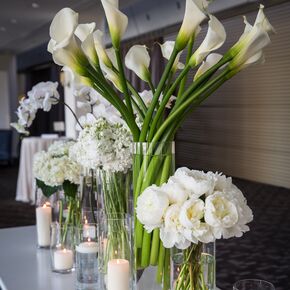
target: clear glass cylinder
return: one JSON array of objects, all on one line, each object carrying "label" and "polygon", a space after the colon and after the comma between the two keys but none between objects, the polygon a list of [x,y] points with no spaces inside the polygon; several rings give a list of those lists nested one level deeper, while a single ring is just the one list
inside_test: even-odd
[{"label": "clear glass cylinder", "polygon": [[96,179],[96,171],[92,169],[85,168],[83,171],[81,178],[80,193],[81,213],[81,217],[82,223],[95,223],[97,222],[98,194],[97,186],[98,186]]},{"label": "clear glass cylinder", "polygon": [[77,287],[78,290],[86,290],[84,289],[96,290],[100,289],[99,278],[98,253],[98,240],[96,224],[87,224],[80,228],[80,243],[76,247],[76,265]]},{"label": "clear glass cylinder", "polygon": [[[156,228],[152,233],[147,233],[144,229],[142,225],[135,216],[135,227],[134,242],[135,254],[136,276],[137,290],[146,290],[151,289],[156,290],[161,289],[166,290],[170,289],[170,250],[164,248],[159,238],[159,232]],[[134,207],[136,209],[137,198],[145,189],[153,184],[160,185],[168,181],[169,177],[173,175],[175,170],[175,146],[174,142],[162,142],[158,143],[134,143],[133,168],[133,185]]]},{"label": "clear glass cylinder", "polygon": [[188,249],[184,250],[180,250],[175,248],[171,249],[171,290],[185,290],[189,289],[202,290],[216,290],[216,271],[215,248],[215,242],[204,244],[205,243],[192,244]]},{"label": "clear glass cylinder", "polygon": [[246,279],[238,281],[233,285],[233,290],[275,290],[275,288],[273,284],[269,282],[263,280],[255,279]]},{"label": "clear glass cylinder", "polygon": [[79,242],[80,239],[79,234],[79,228],[65,224],[61,226],[57,223],[51,223],[51,244],[50,248],[51,252],[51,267],[53,272],[62,273],[62,274],[66,273],[70,273],[74,268],[75,262],[75,247]]},{"label": "clear glass cylinder", "polygon": [[132,220],[130,216],[126,214],[110,214],[108,215],[103,212],[100,212],[98,225],[99,229],[99,267],[101,275],[101,289],[112,290],[128,290],[135,289],[133,265],[134,263],[132,241]]},{"label": "clear glass cylinder", "polygon": [[60,191],[60,189],[58,189],[48,197],[44,195],[42,189],[36,186],[35,189],[35,196],[36,218],[37,240],[37,244],[38,248],[50,248],[50,231],[51,223],[58,220],[58,202]]}]

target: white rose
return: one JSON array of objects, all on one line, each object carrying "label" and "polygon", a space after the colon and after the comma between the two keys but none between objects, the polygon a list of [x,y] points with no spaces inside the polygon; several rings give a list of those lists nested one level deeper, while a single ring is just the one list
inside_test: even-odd
[{"label": "white rose", "polygon": [[195,199],[191,198],[184,203],[181,208],[179,219],[180,219],[180,223],[186,228],[191,229],[195,227],[197,225],[199,225],[201,219],[203,218],[204,214],[204,202],[200,199]]},{"label": "white rose", "polygon": [[214,180],[212,177],[201,171],[193,170],[184,167],[177,169],[177,170],[173,176],[176,182],[177,182],[182,186],[189,192],[190,192],[191,197],[198,198],[204,194],[208,195],[212,193],[214,186]]},{"label": "white rose", "polygon": [[164,214],[169,205],[169,201],[165,193],[159,189],[156,185],[152,185],[144,190],[144,192],[138,197],[136,210],[138,219],[143,225],[148,226],[152,229],[160,226],[162,222]]},{"label": "white rose", "polygon": [[216,238],[221,238],[224,229],[233,227],[238,221],[238,212],[237,208],[233,202],[229,199],[227,199],[225,195],[221,192],[215,192],[214,194],[207,197],[205,201],[205,220],[213,229],[214,234]]},{"label": "white rose", "polygon": [[172,177],[168,180],[169,181],[161,186],[161,190],[167,194],[170,204],[174,204],[176,203],[180,204],[184,203],[187,199],[188,198],[188,194],[184,188],[174,181],[174,177],[173,179]]}]

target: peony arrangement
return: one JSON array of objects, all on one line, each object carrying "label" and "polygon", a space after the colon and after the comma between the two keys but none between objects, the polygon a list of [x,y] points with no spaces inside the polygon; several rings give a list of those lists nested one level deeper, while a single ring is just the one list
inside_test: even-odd
[{"label": "peony arrangement", "polygon": [[20,103],[16,113],[18,118],[18,122],[9,124],[13,127],[20,133],[25,135],[29,135],[29,132],[27,130],[31,125],[36,116],[37,110],[41,109],[47,112],[51,110],[52,106],[58,104],[60,97],[58,91],[57,92],[58,83],[49,81],[47,82],[41,82],[34,86],[33,86],[32,90],[27,93],[27,98],[20,99]]},{"label": "peony arrangement", "polygon": [[76,195],[77,186],[80,182],[80,171],[81,169],[79,164],[71,159],[68,154],[69,152],[69,148],[73,146],[74,142],[70,141],[70,142],[56,141],[49,147],[47,152],[43,151],[36,153],[34,157],[33,168],[33,173],[36,179],[38,186],[42,189],[45,194],[49,195],[54,189],[58,187],[63,186],[64,191],[69,195]]},{"label": "peony arrangement", "polygon": [[124,124],[117,123],[113,123],[104,118],[94,118],[92,125],[86,125],[80,133],[76,143],[70,148],[70,154],[71,158],[85,168],[95,169],[100,168],[110,172],[127,172],[132,166],[132,154],[131,150],[132,142],[132,137],[130,132]]},{"label": "peony arrangement", "polygon": [[243,233],[249,230],[248,223],[252,221],[253,217],[251,209],[248,206],[245,198],[242,193],[232,182],[231,178],[218,173],[190,170],[187,168],[180,168],[175,173],[168,181],[160,186],[153,185],[146,188],[142,194],[138,197],[136,210],[138,219],[144,226],[147,232],[151,232],[153,229],[160,228],[160,237],[165,248],[170,248],[175,247],[183,250],[189,247],[193,243],[209,243],[221,238],[241,237]]}]

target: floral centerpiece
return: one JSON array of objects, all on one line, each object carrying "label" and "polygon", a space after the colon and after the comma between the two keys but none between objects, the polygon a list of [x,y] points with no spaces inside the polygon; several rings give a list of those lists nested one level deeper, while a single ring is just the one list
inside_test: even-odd
[{"label": "floral centerpiece", "polygon": [[218,173],[197,171],[186,168],[179,168],[172,177],[169,178],[168,182],[160,186],[153,185],[149,187],[138,197],[136,210],[138,219],[144,226],[148,233],[157,228],[160,232],[160,237],[165,248],[176,248],[182,250],[183,257],[183,261],[180,266],[178,276],[174,282],[174,289],[186,290],[187,289],[215,289],[215,281],[211,281],[203,276],[201,259],[203,243],[209,243],[222,238],[227,239],[233,237],[240,237],[249,230],[248,223],[252,221],[253,217],[251,209],[248,206],[245,198],[240,190],[233,184],[231,179]]},{"label": "floral centerpiece", "polygon": [[[78,199],[78,187],[80,183],[80,165],[69,157],[69,148],[75,143],[72,141],[56,141],[48,148],[47,152],[43,151],[39,152],[34,155],[33,169],[33,173],[36,180],[36,184],[47,198],[59,190],[63,190],[64,196],[68,203],[68,212],[66,215],[65,223],[77,225],[80,221],[80,205]],[[63,200],[59,200],[59,224],[61,225],[63,221]]]}]

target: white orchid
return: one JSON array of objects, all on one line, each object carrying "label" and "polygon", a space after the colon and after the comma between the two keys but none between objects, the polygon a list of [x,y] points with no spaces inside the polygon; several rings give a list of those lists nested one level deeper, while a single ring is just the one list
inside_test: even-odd
[{"label": "white orchid", "polygon": [[129,50],[125,57],[125,64],[127,68],[131,70],[141,79],[147,82],[150,78],[149,66],[150,64],[150,58],[149,54],[145,45],[133,45]]},{"label": "white orchid", "polygon": [[[162,54],[165,59],[169,60],[170,57],[172,53],[175,46],[175,41],[167,41],[160,45]],[[182,69],[184,68],[184,64],[180,62],[179,61],[180,57],[182,52],[179,52],[175,60],[173,65],[173,69],[174,71],[177,69]]]},{"label": "white orchid", "polygon": [[144,224],[147,231],[151,231],[159,226],[162,222],[163,216],[169,205],[169,201],[167,195],[156,186],[153,185],[145,189],[143,193],[138,197],[136,211],[138,220],[143,224]]},{"label": "white orchid", "polygon": [[201,63],[206,56],[211,52],[218,49],[219,48],[223,45],[226,39],[226,33],[224,27],[220,21],[215,17],[212,15],[210,15],[210,19],[208,23],[208,30],[206,36],[203,41],[199,47],[195,52],[190,59],[189,63],[192,67],[197,65]]},{"label": "white orchid", "polygon": [[92,126],[96,121],[96,117],[91,113],[88,113],[84,115],[79,118],[78,120],[82,127],[81,128],[79,124],[76,125],[76,129],[77,131],[81,131],[83,128]]},{"label": "white orchid", "polygon": [[25,126],[20,124],[19,122],[12,122],[14,123],[10,123],[10,126],[17,130],[18,133],[26,135],[29,135],[29,131],[27,131]]},{"label": "white orchid", "polygon": [[[26,108],[20,105],[17,110],[16,112],[18,119],[18,123],[22,126],[26,127],[30,127],[32,123],[35,118],[36,114],[36,110],[29,110]],[[22,105],[24,102],[24,101],[22,101]],[[27,100],[26,101],[30,101],[28,100]]]},{"label": "white orchid", "polygon": [[222,54],[212,53],[207,56],[207,57],[202,63],[198,69],[194,77],[194,81],[195,80],[202,75],[207,71],[213,66],[219,62],[222,58]]},{"label": "white orchid", "polygon": [[106,16],[111,37],[113,46],[115,47],[119,47],[120,43],[120,41],[126,30],[128,25],[128,19],[126,15],[119,10],[119,1],[117,0],[101,0]]},{"label": "white orchid", "polygon": [[180,29],[176,39],[176,48],[179,52],[180,51],[186,46],[190,38],[194,36],[199,29],[199,26],[204,19],[206,19],[206,15],[202,10],[202,8],[198,6],[201,4],[204,4],[200,2],[202,1],[186,0],[186,4],[184,18]]}]

